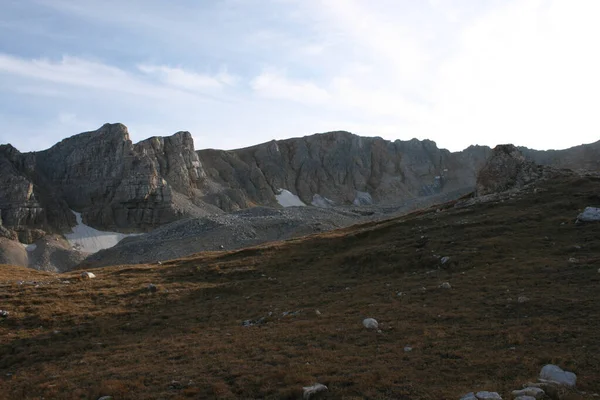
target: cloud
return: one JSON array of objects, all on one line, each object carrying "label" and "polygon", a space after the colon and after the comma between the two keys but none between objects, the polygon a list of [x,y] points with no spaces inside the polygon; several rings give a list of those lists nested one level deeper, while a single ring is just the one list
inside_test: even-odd
[{"label": "cloud", "polygon": [[221,69],[218,74],[214,75],[199,74],[194,72],[191,72],[181,68],[175,68],[167,66],[155,65],[143,65],[138,65],[138,69],[142,72],[149,75],[157,77],[161,82],[169,86],[191,91],[200,91],[208,89],[219,89],[226,85],[230,86],[235,84],[239,78],[228,73],[226,68]]},{"label": "cloud", "polygon": [[251,87],[258,96],[266,98],[287,100],[300,103],[312,105],[325,103],[330,100],[331,96],[326,90],[309,81],[288,79],[283,72],[275,70],[271,70],[263,72],[251,81]]},{"label": "cloud", "polygon": [[[147,81],[143,77],[119,68],[98,62],[70,56],[63,56],[60,60],[38,59],[26,59],[0,53],[0,74],[6,74],[58,85],[66,85],[75,88],[86,88],[115,93],[124,93],[137,96],[146,96],[156,98],[163,98],[171,96],[190,98],[187,90],[194,90],[213,87],[218,87],[225,81],[232,81],[233,77],[226,75],[218,75],[211,77],[163,66],[140,66],[139,70],[146,74],[156,75],[158,79]],[[31,86],[27,85],[25,89],[17,87],[15,91],[31,91]],[[216,99],[203,93],[198,99]],[[53,90],[43,89],[46,94],[51,94]]]}]

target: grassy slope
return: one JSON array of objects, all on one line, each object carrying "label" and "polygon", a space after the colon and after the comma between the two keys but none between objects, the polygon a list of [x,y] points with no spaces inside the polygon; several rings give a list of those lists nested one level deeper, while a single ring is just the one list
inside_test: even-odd
[{"label": "grassy slope", "polygon": [[[299,398],[301,386],[319,382],[329,386],[331,399],[451,399],[471,390],[492,390],[506,394],[537,375],[542,365],[551,362],[578,373],[580,390],[600,392],[600,240],[600,224],[574,225],[574,218],[584,206],[600,204],[600,180],[596,178],[564,178],[502,203],[424,211],[388,221],[367,224],[319,235],[234,252],[206,253],[160,265],[108,267],[96,270],[97,280],[79,281],[75,273],[60,276],[71,284],[60,283],[56,275],[7,266],[0,267],[0,308],[11,311],[10,318],[0,321],[0,398],[92,399],[111,394],[117,399],[241,398]],[[383,329],[381,334],[363,329],[361,322],[364,317],[376,317]],[[241,327],[241,321],[265,316],[274,313],[263,326]],[[20,279],[51,283],[36,287],[14,283]],[[451,256],[451,262],[442,269],[436,255]],[[151,282],[160,287],[158,293],[148,293],[144,288]],[[451,291],[437,288],[445,280],[452,284]],[[283,311],[300,311],[299,315],[282,317]],[[531,300],[521,304],[515,300],[524,295]],[[403,352],[406,345],[413,346],[413,352]]]}]

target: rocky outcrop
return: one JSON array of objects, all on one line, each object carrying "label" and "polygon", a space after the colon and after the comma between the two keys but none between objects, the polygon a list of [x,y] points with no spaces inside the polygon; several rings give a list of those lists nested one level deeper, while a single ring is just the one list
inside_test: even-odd
[{"label": "rocky outcrop", "polygon": [[538,165],[531,161],[527,160],[523,154],[513,145],[498,145],[494,149],[490,157],[477,176],[476,191],[478,196],[501,192],[511,189],[517,189],[521,188],[525,185],[543,177],[543,167]]},{"label": "rocky outcrop", "polygon": [[[135,144],[131,142],[126,126],[119,124],[105,124],[100,129],[67,138],[45,151],[23,154],[10,145],[0,146],[0,236],[31,243],[48,234],[69,232],[76,222],[72,210],[81,213],[84,223],[100,230],[123,232],[144,232],[186,217],[199,217],[258,206],[280,207],[277,197],[281,190],[299,202],[324,207],[339,205],[399,204],[433,195],[449,194],[475,188],[477,172],[485,163],[491,151],[488,147],[472,146],[461,152],[452,153],[427,140],[389,141],[380,138],[360,137],[347,132],[333,132],[266,143],[233,151],[203,150],[196,152],[190,132],[179,132],[169,137],[154,137]],[[510,147],[500,151],[505,155],[487,164],[479,186],[481,193],[521,184],[535,178],[536,170]],[[533,156],[555,162],[558,156],[543,156],[532,151]],[[507,176],[504,182],[495,179],[500,172]],[[570,151],[579,154],[588,151],[583,148]]]},{"label": "rocky outcrop", "polygon": [[193,145],[192,136],[187,132],[180,132],[168,138],[151,138],[134,145],[130,139],[126,127],[121,124],[106,124],[97,131],[83,133],[64,140],[47,150],[37,153],[21,154],[10,145],[0,146],[0,207],[3,224],[8,233],[2,231],[4,235],[10,234],[10,230],[17,232],[21,241],[31,243],[47,233],[67,233],[76,222],[71,209],[82,212],[84,222],[92,226],[118,231],[145,231],[187,216],[200,216],[221,211],[216,207],[203,203],[200,189],[203,183],[203,172]]},{"label": "rocky outcrop", "polygon": [[0,227],[0,235],[14,239],[18,236],[19,240],[26,243],[31,243],[43,236],[47,232],[56,232],[68,229],[75,221],[62,197],[46,180],[36,169],[36,159],[33,153],[23,154],[10,145],[1,145],[0,150]]},{"label": "rocky outcrop", "polygon": [[230,151],[202,150],[198,152],[208,178],[217,187],[224,189],[212,197],[216,205],[225,210],[233,210],[257,204],[268,205],[277,205],[275,197],[279,189],[286,189],[297,195],[306,204],[312,204],[314,199],[326,198],[336,204],[362,204],[373,202],[380,204],[398,203],[405,200],[474,186],[476,173],[484,163],[490,148],[474,146],[456,154],[438,148],[434,142],[413,140],[392,142],[379,138],[360,137],[347,132],[332,132],[294,139],[275,141],[247,148]]}]

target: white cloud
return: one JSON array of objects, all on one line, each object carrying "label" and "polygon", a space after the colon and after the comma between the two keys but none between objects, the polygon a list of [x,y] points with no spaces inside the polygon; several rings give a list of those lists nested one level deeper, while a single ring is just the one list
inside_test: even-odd
[{"label": "white cloud", "polygon": [[285,74],[276,70],[269,70],[263,72],[251,81],[251,86],[257,95],[267,98],[288,100],[305,104],[321,104],[327,102],[330,98],[329,93],[324,89],[309,81],[297,80],[288,79]]},{"label": "white cloud", "polygon": [[209,89],[217,89],[221,88],[225,85],[233,85],[237,81],[237,77],[228,73],[224,67],[218,74],[214,75],[199,74],[194,72],[191,72],[181,68],[177,68],[161,65],[143,65],[138,65],[138,69],[142,72],[149,75],[157,77],[164,84],[178,88],[191,91],[201,91]]}]

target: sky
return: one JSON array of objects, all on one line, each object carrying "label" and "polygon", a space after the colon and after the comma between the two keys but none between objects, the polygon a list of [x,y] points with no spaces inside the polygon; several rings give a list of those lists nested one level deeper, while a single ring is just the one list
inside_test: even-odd
[{"label": "sky", "polygon": [[10,143],[22,151],[42,150],[71,135],[96,129],[106,122],[126,124],[134,142],[153,136],[167,136],[183,130],[192,132],[196,148],[234,149],[268,141],[337,130],[394,140],[429,139],[454,152],[474,144],[489,145],[512,143],[538,149],[559,149],[600,140],[600,53],[598,49],[600,0],[90,0],[0,0],[0,143]]}]

